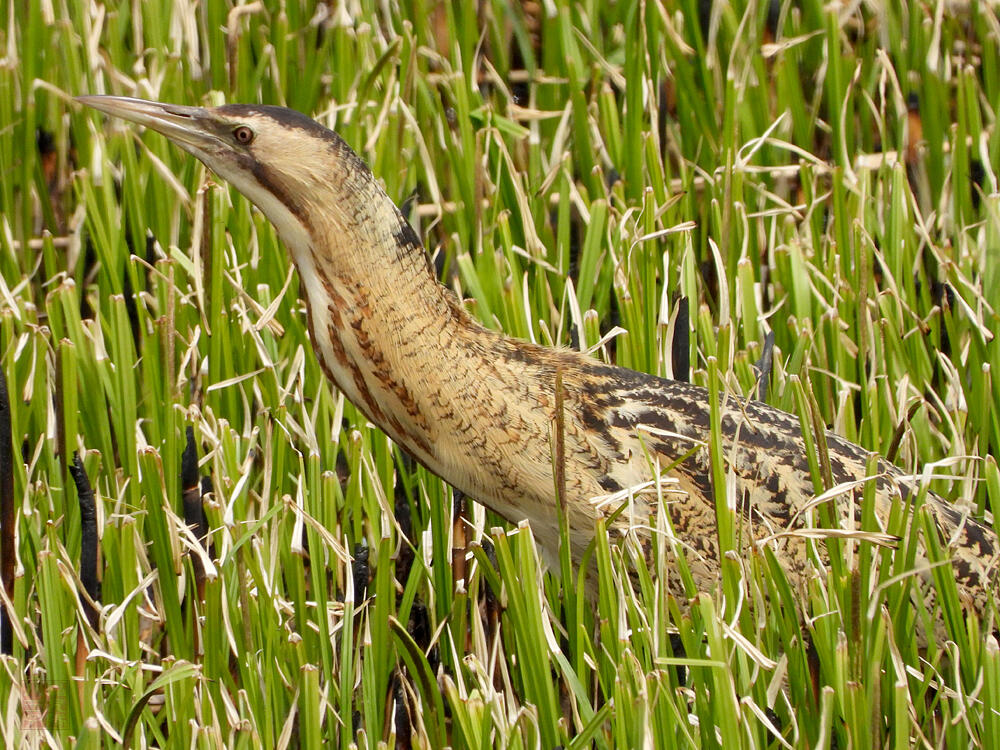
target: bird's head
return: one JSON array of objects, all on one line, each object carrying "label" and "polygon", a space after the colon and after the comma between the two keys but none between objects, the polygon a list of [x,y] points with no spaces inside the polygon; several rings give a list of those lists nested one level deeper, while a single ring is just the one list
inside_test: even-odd
[{"label": "bird's head", "polygon": [[[229,105],[208,108],[176,105],[115,96],[79,96],[77,101],[111,115],[135,122],[158,132],[194,156],[256,204],[275,225],[286,242],[293,246],[306,241],[310,231],[318,229],[311,223],[320,212],[328,216],[337,210],[337,196],[348,194],[361,197],[375,185],[371,172],[337,134],[297,111],[275,106]],[[339,216],[340,223],[353,221],[350,215]]]}]

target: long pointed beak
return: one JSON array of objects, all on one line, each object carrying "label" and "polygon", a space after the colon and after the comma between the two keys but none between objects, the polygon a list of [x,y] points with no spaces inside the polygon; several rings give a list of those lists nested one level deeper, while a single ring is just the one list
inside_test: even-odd
[{"label": "long pointed beak", "polygon": [[213,119],[206,108],[159,103],[135,98],[97,95],[76,96],[76,101],[110,115],[128,120],[147,127],[160,133],[179,146],[197,156],[204,154],[219,141],[209,126]]}]

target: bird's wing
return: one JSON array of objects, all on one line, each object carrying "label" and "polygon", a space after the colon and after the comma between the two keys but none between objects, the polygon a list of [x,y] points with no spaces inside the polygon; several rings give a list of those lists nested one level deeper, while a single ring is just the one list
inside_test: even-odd
[{"label": "bird's wing", "polygon": [[[763,403],[730,395],[721,397],[720,414],[726,501],[735,513],[746,543],[769,542],[792,577],[810,568],[805,540],[823,536],[820,506],[830,507],[836,534],[856,532],[859,538],[885,542],[891,539],[886,533],[893,498],[914,499],[920,482],[883,460],[875,461],[873,475],[867,473],[872,453],[828,431],[824,435],[829,487],[815,484],[799,418]],[[579,417],[590,433],[603,435],[603,450],[616,459],[608,461],[609,471],[602,483],[609,495],[628,493],[629,487],[650,482],[652,464],[668,475],[666,502],[675,538],[707,562],[706,573],[712,573],[717,556],[716,506],[708,446],[711,433],[709,398],[707,389],[595,363],[577,387]],[[971,517],[969,508],[952,504],[929,492],[923,501],[939,532],[940,541],[950,548],[955,577],[964,599],[982,613],[996,600],[1000,547],[995,530]],[[862,494],[868,481],[876,484],[875,528],[862,528]],[[650,513],[637,514],[644,520]]]}]

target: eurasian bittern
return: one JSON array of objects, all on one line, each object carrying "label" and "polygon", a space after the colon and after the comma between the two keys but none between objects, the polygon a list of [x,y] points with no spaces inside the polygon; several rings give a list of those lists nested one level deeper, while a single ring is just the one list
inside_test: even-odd
[{"label": "eurasian bittern", "polygon": [[[557,373],[561,373],[564,488],[573,558],[579,562],[600,518],[611,518],[611,532],[635,539],[647,550],[653,522],[683,547],[696,585],[708,591],[719,574],[716,503],[709,456],[710,412],[707,389],[600,363],[581,353],[538,346],[488,330],[470,317],[456,298],[436,280],[417,235],[366,166],[338,135],[300,113],[279,107],[235,105],[206,108],[170,105],[120,97],[84,96],[79,102],[156,130],[193,155],[255,203],[272,222],[292,255],[306,299],[312,344],[328,377],[371,421],[436,475],[513,522],[528,520],[537,539],[551,556],[559,543],[559,520],[553,476],[553,427],[557,406]],[[815,489],[799,419],[765,404],[723,396],[721,421],[730,505],[740,522],[743,550],[762,540],[771,546],[793,583],[802,586],[810,574],[808,539]],[[996,593],[998,545],[995,531],[930,493],[925,503],[952,558],[954,572],[964,603],[983,615],[992,611]],[[859,498],[870,453],[828,432],[829,476]],[[891,465],[878,463],[877,517],[884,529],[895,492],[911,493],[916,486]],[[839,502],[841,520],[858,527],[850,509],[861,503]],[[670,467],[667,478],[653,478],[655,465]],[[928,563],[922,550],[915,564],[927,575]],[[657,506],[666,508],[668,519],[655,519]],[[612,515],[626,501],[627,511]]]}]

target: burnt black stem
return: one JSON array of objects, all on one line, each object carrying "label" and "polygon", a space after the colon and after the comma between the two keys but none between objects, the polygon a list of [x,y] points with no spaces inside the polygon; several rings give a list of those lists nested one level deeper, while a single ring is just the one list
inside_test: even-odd
[{"label": "burnt black stem", "polygon": [[73,459],[69,469],[77,490],[81,519],[80,578],[89,599],[84,600],[84,611],[92,628],[98,628],[99,612],[93,603],[99,602],[101,597],[101,585],[98,575],[98,536],[95,499],[93,489],[78,453],[74,452]]},{"label": "burnt black stem", "polygon": [[[181,467],[181,475],[182,497],[185,521],[203,548],[207,548],[208,529],[202,502],[201,480],[198,474],[198,457],[193,428],[189,425],[186,429],[186,445],[182,454]],[[206,575],[200,555],[192,554],[191,558],[199,600],[203,597]]]}]

